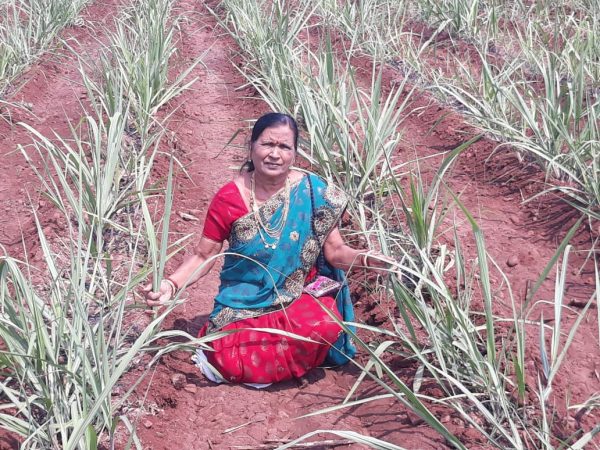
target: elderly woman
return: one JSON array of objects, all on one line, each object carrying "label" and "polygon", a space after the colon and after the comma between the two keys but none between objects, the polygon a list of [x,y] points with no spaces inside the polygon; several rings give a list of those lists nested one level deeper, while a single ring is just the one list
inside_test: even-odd
[{"label": "elderly woman", "polygon": [[[214,351],[198,354],[198,364],[207,377],[215,381],[254,383],[270,383],[303,376],[310,369],[323,364],[342,364],[354,355],[355,347],[332,316],[345,321],[353,320],[353,311],[343,271],[355,266],[380,268],[386,265],[384,258],[351,248],[343,242],[337,224],[346,206],[346,196],[337,188],[327,184],[319,177],[292,169],[297,154],[298,128],[293,118],[285,114],[269,113],[257,120],[252,131],[248,159],[237,177],[219,190],[210,204],[197,252],[161,283],[160,292],[147,292],[147,305],[153,306],[161,305],[168,301],[180,287],[196,282],[211,270],[215,256],[221,252],[225,239],[229,244],[221,274],[221,283],[209,321],[200,332],[201,336],[217,331],[238,330],[211,343]],[[256,330],[275,329],[283,334]],[[292,334],[309,340],[295,339]]]}]

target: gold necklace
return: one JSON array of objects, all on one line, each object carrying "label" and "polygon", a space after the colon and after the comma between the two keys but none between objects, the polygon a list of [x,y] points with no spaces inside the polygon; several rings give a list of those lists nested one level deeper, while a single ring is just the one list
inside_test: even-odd
[{"label": "gold necklace", "polygon": [[[251,174],[250,206],[259,225],[258,229],[260,237],[266,248],[276,249],[279,240],[286,223],[290,204],[290,182],[289,177],[286,177],[284,197],[284,203],[282,213],[280,218],[272,227],[268,222],[264,223],[257,204],[255,190],[255,184],[254,173]],[[277,240],[274,243],[268,242],[263,233],[263,232],[272,239]]]}]

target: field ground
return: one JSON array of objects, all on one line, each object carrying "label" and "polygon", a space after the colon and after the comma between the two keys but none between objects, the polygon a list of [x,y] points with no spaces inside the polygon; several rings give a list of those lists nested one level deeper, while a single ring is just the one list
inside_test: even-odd
[{"label": "field ground", "polygon": [[[361,370],[351,366],[335,370],[314,370],[304,386],[292,381],[259,391],[244,387],[212,384],[199,375],[186,351],[178,351],[164,357],[140,385],[126,407],[128,417],[137,424],[138,436],[146,449],[182,449],[270,448],[317,429],[351,430],[385,440],[408,449],[447,449],[445,440],[395,401],[386,400],[303,419],[295,417],[341,403]],[[235,66],[235,43],[223,32],[201,2],[182,0],[177,6],[190,18],[181,24],[179,59],[189,62],[205,51],[204,66],[194,70],[200,80],[160,112],[164,115],[172,113],[167,126],[175,137],[163,146],[173,148],[190,178],[180,171],[177,175],[171,229],[176,233],[201,232],[204,212],[213,193],[230,179],[244,157],[244,150],[233,145],[224,148],[233,135],[269,108],[250,88],[240,88],[245,82]],[[532,194],[543,175],[533,170],[514,172],[518,165],[508,153],[491,154],[495,144],[483,139],[462,154],[447,181],[482,227],[490,255],[506,272],[518,300],[524,297],[528,284],[536,279],[552,256],[568,227],[558,219],[569,218],[569,210],[560,203],[522,203],[523,198]],[[30,208],[35,208],[48,235],[59,237],[64,228],[50,203],[40,196],[38,182],[16,147],[27,144],[31,138],[16,122],[28,122],[47,135],[68,133],[68,121],[78,122],[86,99],[78,75],[76,58],[64,49],[40,61],[23,75],[23,87],[10,98],[28,108],[10,108],[11,121],[0,121],[0,148],[2,152],[0,199],[0,244],[12,255],[26,256],[36,265],[42,257]],[[553,397],[558,415],[557,425],[566,435],[580,426],[587,430],[600,421],[597,410],[583,417],[581,423],[574,423],[564,405],[582,403],[592,394],[600,391],[600,367],[597,314],[594,308],[582,323],[555,384]],[[439,105],[424,93],[417,93],[412,105],[415,111],[403,123],[403,139],[396,158],[406,160],[435,155],[455,148],[476,133],[458,114]],[[195,334],[211,310],[212,298],[218,288],[218,269],[188,290],[186,303],[176,309],[165,325]],[[110,19],[120,7],[119,0],[96,1],[83,12],[84,25],[67,29],[62,37],[76,39],[76,53],[93,55],[102,36],[92,32],[94,24]],[[583,266],[583,270],[570,272],[566,297],[575,311],[594,291],[592,266]],[[469,448],[487,448],[476,431],[442,409],[433,409],[450,431],[456,434]],[[381,325],[393,311],[392,302],[377,304],[367,294],[358,300],[359,320]],[[449,227],[456,216],[459,238],[471,239],[470,226],[457,211],[448,214],[445,224]],[[510,316],[512,307],[500,293],[494,303],[495,314]],[[392,361],[409,386],[416,368],[400,361]],[[146,368],[144,358],[134,366],[115,394]],[[434,171],[441,158],[431,157],[419,163],[424,174]],[[552,299],[553,275],[537,294],[538,299]],[[358,74],[370,82],[369,61],[356,60]],[[164,158],[158,160],[153,175],[156,180],[166,175],[168,164]],[[539,306],[529,318],[550,317],[552,309]],[[383,75],[388,90],[398,76],[391,67]],[[375,383],[364,383],[361,394],[374,394],[379,390]],[[531,366],[538,366],[541,360],[535,352],[527,357]],[[439,388],[424,386],[423,391],[435,398]],[[475,258],[475,243],[469,243],[467,258]],[[537,349],[538,335],[531,333],[526,338]],[[184,220],[178,213],[197,215],[199,221]],[[493,270],[494,288],[499,288],[502,278]],[[566,324],[572,323],[576,315],[566,312]],[[168,264],[171,269],[182,259],[181,254]],[[576,254],[575,259],[583,264],[585,254]],[[559,214],[556,220],[544,220],[555,212]],[[440,238],[450,246],[451,235]],[[358,361],[366,362],[366,355],[358,355]],[[364,448],[357,444],[345,448]],[[578,238],[585,244],[585,234]],[[15,442],[0,446],[10,448]],[[330,435],[323,439],[340,439]]]}]

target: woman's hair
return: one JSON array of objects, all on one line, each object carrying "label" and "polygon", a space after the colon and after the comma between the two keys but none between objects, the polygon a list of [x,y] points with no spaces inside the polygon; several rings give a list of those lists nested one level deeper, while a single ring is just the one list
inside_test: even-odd
[{"label": "woman's hair", "polygon": [[[265,129],[273,127],[278,127],[286,124],[292,131],[294,135],[294,151],[297,151],[299,133],[297,124],[294,118],[289,115],[283,113],[271,112],[273,113],[268,113],[260,117],[255,123],[252,130],[250,141],[250,148],[258,139]],[[250,172],[254,170],[254,165],[252,161],[248,160],[241,167],[240,171],[246,170]]]}]

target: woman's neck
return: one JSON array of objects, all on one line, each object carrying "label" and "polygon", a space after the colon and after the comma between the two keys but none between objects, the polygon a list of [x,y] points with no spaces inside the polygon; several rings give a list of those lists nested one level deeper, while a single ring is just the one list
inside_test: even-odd
[{"label": "woman's neck", "polygon": [[288,174],[282,175],[276,178],[268,178],[260,175],[254,172],[255,190],[256,190],[255,195],[257,196],[257,200],[262,201],[266,200],[275,194],[282,189],[285,185]]}]

